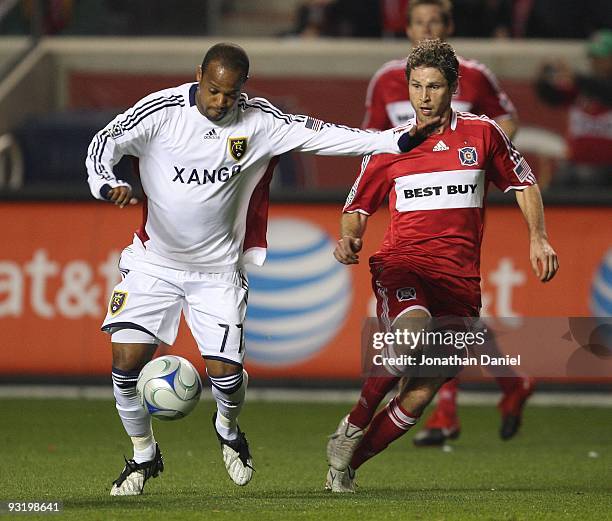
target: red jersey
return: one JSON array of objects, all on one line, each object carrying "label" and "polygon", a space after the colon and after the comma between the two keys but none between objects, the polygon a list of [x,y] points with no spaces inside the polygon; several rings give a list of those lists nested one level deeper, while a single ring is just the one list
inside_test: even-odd
[{"label": "red jersey", "polygon": [[501,190],[521,189],[537,183],[528,164],[495,122],[486,117],[453,111],[450,124],[442,133],[429,136],[423,143],[406,154],[365,156],[360,174],[350,192],[343,211],[347,213],[360,212],[369,215],[375,212],[388,195],[391,219],[380,250],[371,258],[371,263],[398,265],[443,287],[461,291],[472,304],[480,305],[480,252],[484,221],[484,203],[489,183],[493,182]]},{"label": "red jersey", "polygon": [[574,163],[590,165],[612,165],[612,107],[593,97],[581,93],[577,86],[567,87],[560,87],[554,86],[556,93],[561,96],[561,103],[568,108],[567,145],[569,159]]},{"label": "red jersey", "polygon": [[[406,66],[406,58],[385,63],[375,74],[369,84],[366,96],[366,114],[361,128],[383,130],[406,124],[415,114],[409,99],[408,85],[405,74]],[[494,119],[501,117],[515,117],[516,110],[505,92],[500,88],[494,75],[488,68],[479,62],[458,57],[459,63],[459,77],[458,88],[452,99],[451,105],[454,110],[483,114]]]},{"label": "red jersey", "polygon": [[579,96],[569,110],[569,114],[567,138],[570,159],[576,163],[596,165],[612,165],[612,108],[598,101]]}]

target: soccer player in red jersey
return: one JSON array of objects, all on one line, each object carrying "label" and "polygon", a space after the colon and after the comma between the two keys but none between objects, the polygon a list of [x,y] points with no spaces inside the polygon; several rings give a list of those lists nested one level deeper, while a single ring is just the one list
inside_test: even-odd
[{"label": "soccer player in red jersey", "polygon": [[[416,116],[407,125],[421,124],[433,118],[441,118],[441,124],[420,146],[403,156],[365,156],[360,174],[350,192],[342,216],[342,236],[334,252],[336,259],[343,264],[357,264],[368,219],[388,196],[391,220],[379,251],[371,257],[370,263],[379,319],[393,330],[413,330],[415,320],[427,321],[432,317],[447,316],[478,317],[480,305],[480,251],[484,221],[484,202],[490,182],[505,192],[514,190],[530,234],[530,258],[534,272],[542,282],[550,281],[558,269],[557,255],[549,243],[545,228],[541,195],[530,167],[498,125],[487,117],[456,111],[451,108],[452,94],[456,91],[460,65],[451,46],[438,39],[420,41],[408,57],[406,71],[411,100]],[[370,421],[372,411],[360,403],[342,420],[327,447],[329,468],[326,487],[336,492],[353,492],[354,471],[410,429],[448,377],[444,376],[404,378],[396,397]]]},{"label": "soccer player in red jersey", "polygon": [[[508,96],[499,86],[494,74],[481,63],[458,56],[459,68],[458,87],[451,100],[451,106],[454,110],[486,115],[494,120],[512,140],[518,126],[516,111]],[[369,84],[366,99],[366,114],[362,124],[363,128],[382,130],[405,124],[414,114],[406,84],[406,58],[385,63],[374,75]],[[406,33],[413,45],[426,38],[446,39],[453,31],[452,8],[449,0],[411,0],[408,7]],[[460,434],[460,424],[457,412],[457,380],[453,379],[443,386],[438,395],[437,406],[426,422],[425,427],[413,439],[416,446],[431,446],[442,445],[448,439],[455,439]],[[497,379],[503,393],[499,406],[502,417],[500,434],[503,439],[509,439],[516,434],[520,426],[523,405],[533,390],[534,381],[515,375]],[[363,403],[370,409],[371,415],[394,383],[372,378],[365,383],[362,396]]]}]

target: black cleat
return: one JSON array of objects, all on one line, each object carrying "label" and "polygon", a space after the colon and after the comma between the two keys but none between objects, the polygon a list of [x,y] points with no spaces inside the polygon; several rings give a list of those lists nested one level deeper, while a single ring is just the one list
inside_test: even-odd
[{"label": "black cleat", "polygon": [[252,459],[245,434],[238,428],[238,435],[236,439],[232,440],[227,440],[220,435],[216,429],[216,419],[217,411],[212,415],[212,421],[214,430],[221,447],[223,459],[227,472],[234,483],[240,486],[244,486],[250,482],[254,471]]},{"label": "black cleat", "polygon": [[136,463],[133,459],[127,460],[125,457],[125,467],[119,476],[113,483],[110,493],[111,496],[128,496],[139,495],[143,493],[145,483],[151,477],[156,478],[164,469],[163,457],[158,445],[156,443],[156,450],[154,458],[150,461],[142,463]]},{"label": "black cleat", "polygon": [[442,446],[449,440],[454,440],[458,438],[460,434],[460,429],[449,429],[433,428],[429,429],[425,428],[416,434],[413,439],[413,444],[417,447],[435,447]]},{"label": "black cleat", "polygon": [[518,432],[520,428],[521,424],[521,416],[513,415],[506,415],[502,417],[502,422],[500,430],[500,436],[502,440],[508,440],[514,437]]},{"label": "black cleat", "polygon": [[498,407],[502,415],[502,420],[499,433],[502,440],[507,441],[514,437],[518,432],[522,424],[522,417],[524,408],[528,399],[533,393],[535,389],[536,383],[535,379],[527,377],[522,377],[519,382],[511,391],[504,393]]}]

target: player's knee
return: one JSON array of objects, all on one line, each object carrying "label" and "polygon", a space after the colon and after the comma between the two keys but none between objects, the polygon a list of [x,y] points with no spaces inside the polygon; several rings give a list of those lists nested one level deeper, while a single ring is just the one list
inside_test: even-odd
[{"label": "player's knee", "polygon": [[112,351],[113,367],[123,371],[140,370],[147,362],[151,360],[157,348],[159,341],[154,337],[145,332],[129,329],[123,329],[113,333],[111,337],[112,343]]},{"label": "player's knee", "polygon": [[393,323],[393,328],[397,330],[415,331],[425,330],[427,329],[431,319],[431,315],[428,310],[418,307],[420,308],[411,309],[397,317]]},{"label": "player's knee", "polygon": [[400,395],[406,395],[410,393],[426,396],[432,395],[436,393],[440,387],[444,384],[447,379],[445,376],[434,376],[436,377],[406,378],[402,379]]},{"label": "player's knee", "polygon": [[241,374],[243,370],[242,364],[231,360],[215,359],[204,357],[207,373],[209,377],[224,377],[240,373]]}]

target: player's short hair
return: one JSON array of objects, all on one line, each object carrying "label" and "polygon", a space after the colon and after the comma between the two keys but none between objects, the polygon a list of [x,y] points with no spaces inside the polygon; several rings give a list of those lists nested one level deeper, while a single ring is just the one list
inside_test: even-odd
[{"label": "player's short hair", "polygon": [[444,23],[447,27],[451,23],[452,19],[452,4],[450,0],[410,0],[406,12],[406,24],[410,26],[412,13],[415,8],[422,5],[431,5],[436,6],[440,8]]},{"label": "player's short hair", "polygon": [[244,82],[248,78],[249,68],[250,65],[248,55],[242,47],[232,43],[218,43],[211,47],[207,52],[202,62],[202,72],[204,73],[211,62],[218,62],[233,70],[241,72]]},{"label": "player's short hair", "polygon": [[416,45],[412,50],[407,59],[406,71],[406,76],[409,81],[411,70],[420,67],[428,67],[437,68],[444,76],[447,80],[450,87],[457,82],[459,74],[459,63],[453,47],[449,44],[439,39],[425,39]]}]

